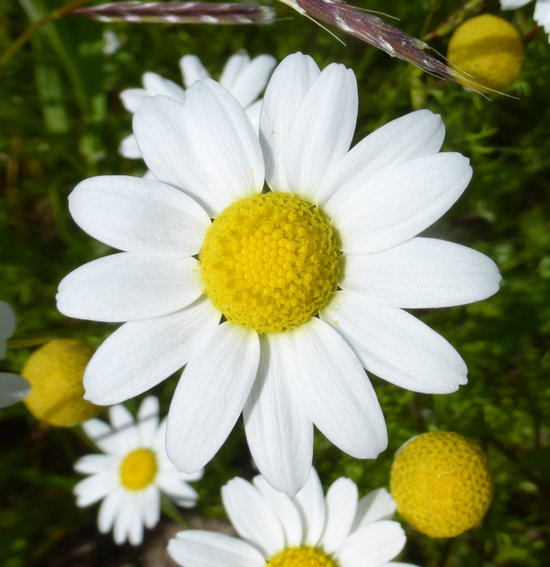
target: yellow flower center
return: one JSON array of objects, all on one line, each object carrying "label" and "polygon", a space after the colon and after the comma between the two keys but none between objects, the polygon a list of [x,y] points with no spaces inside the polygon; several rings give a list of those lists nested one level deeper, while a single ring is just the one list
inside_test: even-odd
[{"label": "yellow flower center", "polygon": [[318,208],[291,194],[275,192],[269,192],[240,200],[228,206],[213,223],[206,235],[200,255],[201,274],[205,285],[204,292],[229,322],[264,333],[283,332],[303,324],[318,312],[337,288],[340,252],[330,222]]},{"label": "yellow flower center", "polygon": [[398,512],[417,530],[431,537],[454,537],[473,527],[484,515],[491,501],[493,492],[493,484],[486,457],[476,445],[460,435],[450,432],[429,432],[414,438],[405,444],[396,454],[391,468],[390,485],[391,493],[396,502]]},{"label": "yellow flower center", "polygon": [[275,555],[267,562],[266,567],[340,567],[334,558],[318,548],[306,546],[285,549]]},{"label": "yellow flower center", "polygon": [[121,484],[128,490],[137,491],[142,490],[148,486],[154,481],[157,471],[157,462],[155,454],[152,450],[145,448],[138,448],[126,455],[121,464],[119,471]]}]

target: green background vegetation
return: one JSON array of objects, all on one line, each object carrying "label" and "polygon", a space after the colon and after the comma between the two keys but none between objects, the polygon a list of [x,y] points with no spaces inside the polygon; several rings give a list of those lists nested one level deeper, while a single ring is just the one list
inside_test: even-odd
[{"label": "green background vegetation", "polygon": [[[316,438],[315,463],[325,485],[345,474],[358,484],[361,494],[387,484],[393,452],[408,438],[426,430],[454,430],[477,442],[487,453],[495,477],[494,503],[481,525],[452,540],[433,540],[406,526],[408,542],[401,560],[431,567],[540,566],[548,564],[550,489],[550,391],[548,387],[550,316],[550,47],[546,34],[540,33],[527,45],[523,75],[506,91],[517,99],[493,94],[490,101],[449,81],[440,81],[353,38],[345,37],[346,46],[283,5],[273,2],[280,19],[272,25],[242,26],[101,24],[76,16],[45,26],[0,69],[0,226],[1,258],[0,297],[16,308],[18,326],[2,369],[18,372],[34,346],[53,336],[79,338],[97,346],[114,329],[109,325],[67,319],[56,312],[54,296],[58,282],[72,269],[110,251],[74,226],[66,207],[67,195],[80,180],[98,174],[143,174],[143,163],[122,158],[116,148],[132,122],[117,96],[122,89],[139,85],[142,72],[152,70],[181,83],[177,62],[180,55],[193,52],[217,76],[229,54],[244,46],[251,54],[271,53],[279,59],[298,50],[311,54],[322,67],[335,60],[355,69],[361,94],[356,140],[390,120],[421,106],[441,114],[448,130],[444,150],[460,151],[471,159],[475,174],[467,191],[450,212],[426,233],[471,246],[493,257],[504,276],[500,293],[487,301],[457,308],[414,312],[458,348],[469,367],[470,383],[447,397],[412,394],[372,377],[388,424],[389,448],[375,461],[358,461],[344,455],[320,436]],[[0,564],[6,567],[150,565],[144,559],[163,526],[148,534],[141,548],[118,547],[95,530],[97,507],[77,510],[71,490],[79,476],[71,469],[76,458],[93,450],[78,429],[60,429],[39,424],[21,404],[0,411]],[[166,506],[165,521],[186,523],[192,513],[215,519],[225,516],[219,500],[219,486],[237,474],[249,479],[254,474],[240,423],[198,484],[201,497],[198,508],[189,514]],[[465,3],[455,0],[357,0],[356,4],[400,17],[396,25],[416,36],[436,28]],[[4,52],[31,21],[65,2],[52,0],[3,1],[0,7],[0,53]],[[533,3],[519,11],[501,13],[526,36],[533,29]],[[175,375],[154,390],[166,411],[177,379]],[[122,46],[112,55],[102,54],[104,30],[114,30]],[[477,3],[479,8],[499,15],[499,4],[496,0]],[[436,49],[445,53],[448,33],[429,40]],[[139,400],[131,400],[127,406],[134,410]]]}]

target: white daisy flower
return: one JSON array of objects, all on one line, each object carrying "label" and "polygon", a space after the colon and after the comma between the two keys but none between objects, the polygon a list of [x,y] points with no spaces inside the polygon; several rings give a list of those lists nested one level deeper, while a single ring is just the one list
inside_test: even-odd
[{"label": "white daisy flower", "polygon": [[406,541],[405,533],[399,523],[390,520],[396,509],[393,499],[385,489],[378,489],[359,500],[357,487],[350,479],[340,478],[333,483],[325,496],[316,471],[312,469],[305,485],[293,498],[273,489],[263,476],[256,476],[251,484],[238,476],[222,487],[222,498],[227,514],[241,539],[218,533],[199,530],[180,531],[168,544],[168,554],[179,564],[186,567],[293,567],[297,565],[311,567],[376,567],[407,564],[391,562],[402,550]]},{"label": "white daisy flower", "polygon": [[[549,42],[550,40],[550,0],[536,0],[534,12],[533,16],[538,25],[544,28],[546,33],[549,34]],[[510,10],[519,8],[531,2],[531,0],[501,0],[501,8],[504,10]]]},{"label": "white daisy flower", "polygon": [[93,419],[84,423],[83,428],[88,435],[104,453],[87,455],[79,459],[75,464],[76,471],[90,476],[77,484],[74,489],[78,507],[85,507],[102,500],[98,517],[98,528],[101,533],[108,533],[112,528],[115,542],[120,545],[127,540],[133,545],[139,545],[143,539],[143,527],[152,528],[158,523],[160,516],[160,498],[163,493],[181,507],[194,507],[198,497],[197,492],[185,481],[196,481],[202,477],[203,471],[199,470],[191,474],[178,472],[167,456],[165,447],[166,429],[166,419],[159,424],[158,415],[158,398],[151,396],[145,398],[139,407],[137,424],[128,410],[122,404],[110,408],[111,426],[101,420]]},{"label": "white daisy flower", "polygon": [[[28,396],[30,392],[30,386],[27,380],[13,373],[0,372],[0,408],[10,406],[22,400]],[[6,341],[14,333],[16,326],[16,317],[14,312],[10,305],[4,301],[0,301],[0,360],[5,357],[7,349]]]},{"label": "white daisy flower", "polygon": [[168,415],[167,452],[180,470],[193,471],[207,464],[224,442],[242,411],[250,451],[260,471],[274,487],[293,494],[304,485],[312,462],[313,425],[342,450],[357,458],[373,458],[388,445],[384,417],[364,368],[399,386],[419,392],[450,393],[466,382],[467,367],[453,347],[434,331],[400,308],[440,307],[476,301],[496,293],[500,276],[492,260],[469,248],[436,239],[415,237],[453,205],[472,177],[468,160],[458,153],[438,153],[445,133],[440,117],[428,111],[417,111],[387,124],[350,149],[357,113],[357,87],[353,71],[334,63],[321,72],[309,55],[293,54],[279,65],[266,90],[260,125],[260,143],[240,105],[223,87],[211,80],[199,81],[187,90],[184,105],[162,96],[147,98],[134,117],[134,130],[145,159],[156,180],[117,176],[92,177],[77,186],[68,200],[73,219],[91,235],[124,252],[90,262],[68,275],[59,285],[58,309],[66,315],[86,319],[125,323],[102,344],[88,365],[84,378],[86,398],[97,404],[114,404],[150,389],[186,364]]},{"label": "white daisy flower", "polygon": [[[270,55],[263,54],[251,59],[245,50],[240,50],[229,58],[220,76],[219,83],[231,92],[244,109],[257,132],[262,101],[257,99],[263,90],[276,64],[275,58]],[[134,114],[146,97],[158,95],[168,96],[180,102],[184,102],[185,90],[181,86],[153,72],[146,72],[142,78],[143,88],[134,88],[123,90],[119,95],[125,108]],[[197,56],[191,55],[185,55],[180,59],[179,64],[185,88],[189,87],[198,80],[210,78],[210,75]],[[137,159],[143,157],[134,134],[131,134],[122,141],[119,150],[124,157]]]}]

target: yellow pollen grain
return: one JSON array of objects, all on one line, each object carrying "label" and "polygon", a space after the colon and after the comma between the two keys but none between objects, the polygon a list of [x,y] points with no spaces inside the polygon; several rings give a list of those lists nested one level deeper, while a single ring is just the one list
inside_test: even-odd
[{"label": "yellow pollen grain", "polygon": [[135,491],[143,490],[153,482],[156,476],[158,467],[155,454],[152,450],[145,448],[138,448],[127,454],[120,464],[119,471],[119,475],[122,486],[128,490]]},{"label": "yellow pollen grain", "polygon": [[397,452],[392,465],[390,479],[390,491],[397,505],[398,512],[417,530],[431,537],[454,537],[473,527],[485,514],[492,499],[493,489],[492,478],[485,455],[475,444],[462,436],[451,432],[429,432],[418,436],[409,441]]},{"label": "yellow pollen grain", "polygon": [[307,546],[299,546],[301,547],[288,548],[276,554],[266,563],[266,567],[339,567],[339,563],[334,558],[318,548]]},{"label": "yellow pollen grain", "polygon": [[305,323],[323,307],[337,287],[340,253],[334,232],[329,221],[318,208],[291,194],[275,192],[270,192],[242,199],[228,206],[212,224],[205,238],[199,258],[202,278],[205,285],[204,292],[229,322],[264,333],[283,332]]}]

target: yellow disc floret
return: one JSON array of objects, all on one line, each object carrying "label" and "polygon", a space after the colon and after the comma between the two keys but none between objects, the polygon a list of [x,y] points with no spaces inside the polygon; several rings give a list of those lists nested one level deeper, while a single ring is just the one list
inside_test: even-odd
[{"label": "yellow disc floret", "polygon": [[505,20],[491,15],[485,14],[466,21],[456,29],[449,42],[447,57],[451,66],[459,72],[465,73],[472,76],[471,81],[464,77],[456,77],[462,84],[479,90],[502,89],[511,84],[520,74],[523,62],[524,52],[521,38],[515,27]]},{"label": "yellow disc floret", "polygon": [[72,426],[83,422],[95,416],[100,408],[83,399],[84,392],[83,381],[84,371],[94,351],[92,347],[78,340],[66,339],[57,339],[47,343],[29,356],[21,372],[22,376],[27,379],[31,386],[31,394],[23,401],[31,413],[37,418],[49,424],[59,426]]},{"label": "yellow disc floret", "polygon": [[267,562],[266,567],[339,567],[338,562],[328,554],[318,548],[307,546],[299,546],[301,547],[288,548],[276,554]]},{"label": "yellow disc floret", "polygon": [[138,448],[127,454],[120,464],[119,473],[121,485],[128,490],[135,491],[143,490],[153,482],[156,476],[158,467],[155,453],[151,450],[147,448]]},{"label": "yellow disc floret", "polygon": [[492,479],[487,460],[481,449],[463,436],[450,432],[430,432],[418,436],[403,445],[396,455],[391,468],[390,489],[399,513],[417,530],[431,537],[454,537],[473,527],[483,516],[487,510],[492,499],[493,489]]},{"label": "yellow disc floret", "polygon": [[260,333],[283,332],[304,323],[317,313],[336,289],[339,270],[339,250],[329,221],[318,208],[291,194],[275,192],[269,192],[240,200],[228,206],[212,224],[205,238],[200,255],[201,274],[205,285],[205,293],[229,322],[256,330]]}]

